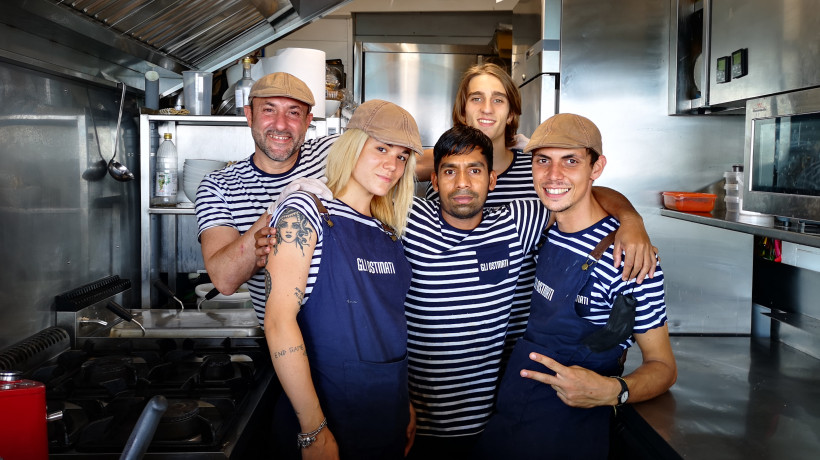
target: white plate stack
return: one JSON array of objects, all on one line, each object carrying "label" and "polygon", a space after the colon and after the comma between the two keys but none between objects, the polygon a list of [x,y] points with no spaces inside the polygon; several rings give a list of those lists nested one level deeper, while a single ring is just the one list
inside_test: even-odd
[{"label": "white plate stack", "polygon": [[195,202],[197,189],[200,183],[205,176],[211,172],[225,167],[227,162],[218,160],[202,159],[186,159],[184,163],[183,174],[183,190],[186,196],[191,202]]}]

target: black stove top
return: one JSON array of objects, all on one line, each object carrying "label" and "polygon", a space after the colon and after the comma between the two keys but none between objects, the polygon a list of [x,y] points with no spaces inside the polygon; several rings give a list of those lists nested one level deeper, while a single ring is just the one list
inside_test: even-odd
[{"label": "black stove top", "polygon": [[118,458],[144,407],[154,395],[163,395],[168,401],[168,408],[162,418],[145,458],[245,458],[234,450],[253,413],[266,393],[273,374],[270,358],[262,342],[253,346],[237,346],[228,339],[215,346],[210,342],[198,342],[192,339],[119,339],[106,342],[104,347],[88,340],[80,350],[67,350],[48,363],[30,372],[30,379],[45,383],[48,412],[62,411],[63,419],[49,422],[49,458]]}]

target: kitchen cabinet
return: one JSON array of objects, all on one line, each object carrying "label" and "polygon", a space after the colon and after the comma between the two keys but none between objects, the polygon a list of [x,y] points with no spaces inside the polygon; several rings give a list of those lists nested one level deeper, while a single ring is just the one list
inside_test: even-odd
[{"label": "kitchen cabinet", "polygon": [[[205,269],[197,236],[198,231],[193,203],[184,195],[182,183],[185,159],[207,159],[227,161],[238,161],[251,155],[254,150],[254,143],[245,117],[233,116],[205,116],[149,115],[142,114],[140,118],[140,249],[140,298],[141,308],[157,307],[157,293],[152,290],[151,281],[160,277],[160,273],[167,273],[169,288],[176,290],[176,277],[178,273],[203,273]],[[150,205],[154,184],[153,176],[155,153],[150,151],[151,124],[156,126],[160,139],[164,133],[171,133],[178,152],[179,191],[177,205],[170,207],[156,207]]]},{"label": "kitchen cabinet", "polygon": [[794,0],[787,3],[762,0],[674,0],[672,4],[670,52],[670,81],[676,83],[670,86],[670,114],[705,113],[727,109],[744,109],[746,100],[764,96],[814,87],[820,83],[816,70],[820,57],[820,51],[816,45],[820,35],[819,16],[813,12],[816,5],[812,0]]}]

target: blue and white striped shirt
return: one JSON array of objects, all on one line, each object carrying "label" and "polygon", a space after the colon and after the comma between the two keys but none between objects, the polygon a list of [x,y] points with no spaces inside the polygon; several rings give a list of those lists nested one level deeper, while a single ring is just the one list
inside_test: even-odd
[{"label": "blue and white striped shirt", "polygon": [[[498,175],[495,188],[489,194],[484,207],[493,207],[502,206],[514,200],[527,199],[539,199],[533,184],[532,173],[532,156],[514,148],[513,152],[514,156],[512,163],[505,171]],[[516,340],[522,336],[526,328],[535,276],[535,248],[524,260],[519,277],[515,295],[512,301],[512,310],[507,335],[506,349],[510,352]],[[432,189],[432,185],[427,187],[427,198],[431,200],[438,200],[440,195]]]},{"label": "blue and white striped shirt", "polygon": [[550,214],[538,200],[515,201],[504,207],[484,209],[481,224],[472,231],[455,229],[443,221],[438,201],[427,201],[415,198],[403,242],[413,275],[404,306],[408,324],[409,382],[411,398],[417,413],[417,431],[419,435],[458,436],[481,433],[492,411],[511,310],[511,306],[523,260],[534,248]]},{"label": "blue and white striped shirt", "polygon": [[[329,136],[308,141],[303,144],[298,161],[290,171],[282,174],[267,174],[255,165],[252,156],[221,170],[208,174],[201,183],[197,191],[196,214],[200,235],[207,229],[219,226],[225,226],[237,229],[243,235],[277,198],[284,187],[294,180],[301,177],[318,178],[324,176],[328,149],[339,136]],[[260,270],[247,281],[256,314],[261,324],[264,318],[265,294],[264,275]]]}]

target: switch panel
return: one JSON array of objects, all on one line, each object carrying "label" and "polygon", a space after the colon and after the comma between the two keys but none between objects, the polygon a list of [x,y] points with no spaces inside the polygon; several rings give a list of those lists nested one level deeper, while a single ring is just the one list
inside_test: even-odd
[{"label": "switch panel", "polygon": [[748,51],[744,48],[733,52],[731,56],[731,78],[734,79],[740,78],[748,74]]},{"label": "switch panel", "polygon": [[717,84],[729,82],[731,79],[731,60],[729,56],[725,56],[717,59],[715,76]]}]

